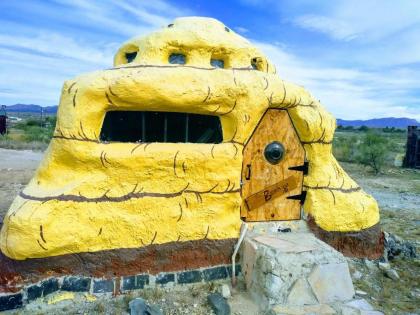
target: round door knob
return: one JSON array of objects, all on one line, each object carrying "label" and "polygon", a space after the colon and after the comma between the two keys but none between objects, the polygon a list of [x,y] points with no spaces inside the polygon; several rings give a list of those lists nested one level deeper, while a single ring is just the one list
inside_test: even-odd
[{"label": "round door knob", "polygon": [[264,154],[265,157],[268,162],[272,164],[276,164],[280,162],[285,154],[285,150],[283,145],[279,142],[275,141],[273,141],[265,147]]}]

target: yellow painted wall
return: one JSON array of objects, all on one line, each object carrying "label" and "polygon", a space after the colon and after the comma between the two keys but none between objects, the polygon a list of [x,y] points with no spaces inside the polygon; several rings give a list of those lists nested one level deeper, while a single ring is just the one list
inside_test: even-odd
[{"label": "yellow painted wall", "polygon": [[[355,231],[367,228],[379,221],[378,207],[374,199],[363,192],[338,164],[331,153],[331,143],[335,126],[335,119],[303,88],[281,80],[272,64],[246,40],[214,19],[196,18],[180,18],[171,25],[143,38],[134,38],[122,46],[116,54],[113,68],[86,74],[65,82],[62,92],[54,137],[35,176],[10,208],[4,220],[0,242],[2,252],[13,259],[22,259],[119,248],[130,248],[176,241],[234,238],[238,236],[240,224],[240,183],[243,144],[247,141],[266,108],[287,108],[305,148],[311,167],[304,183],[308,193],[304,209],[313,216],[320,227],[329,231]],[[115,143],[101,143],[98,138],[105,113],[110,110],[148,110],[184,112],[217,115],[221,117],[224,141],[220,144],[164,143],[139,144]],[[168,58],[171,53],[184,53],[187,57],[187,65],[169,65]],[[210,66],[210,58],[224,59],[226,69],[216,69]],[[136,59],[131,64],[126,64],[125,53],[138,51]],[[257,58],[258,69],[251,69],[250,64],[252,58]]]}]

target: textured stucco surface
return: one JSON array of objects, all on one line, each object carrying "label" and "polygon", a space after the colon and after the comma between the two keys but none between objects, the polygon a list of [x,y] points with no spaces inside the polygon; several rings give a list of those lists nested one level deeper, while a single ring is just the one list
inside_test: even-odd
[{"label": "textured stucco surface", "polygon": [[[282,80],[271,63],[246,40],[216,20],[200,18],[180,18],[171,25],[143,38],[135,38],[124,44],[116,54],[114,68],[86,74],[65,82],[62,91],[54,137],[34,178],[13,203],[4,220],[0,242],[1,251],[9,257],[20,260],[28,258],[43,257],[120,248],[132,248],[178,241],[237,238],[239,233],[241,204],[240,185],[243,148],[267,108],[287,108],[310,163],[309,172],[304,181],[304,189],[308,191],[304,210],[313,217],[317,225],[327,231],[358,231],[375,225],[379,220],[378,208],[375,200],[364,192],[343,170],[332,155],[331,146],[336,120],[304,88]],[[101,143],[98,138],[106,110],[148,110],[185,112],[220,116],[223,129],[223,144],[165,143]],[[168,65],[168,56],[172,53],[185,53],[186,65]],[[210,64],[210,58],[224,59],[226,69],[215,69]],[[133,63],[125,64],[125,53],[137,50],[138,54]],[[251,68],[252,58],[257,58],[256,69]]]}]

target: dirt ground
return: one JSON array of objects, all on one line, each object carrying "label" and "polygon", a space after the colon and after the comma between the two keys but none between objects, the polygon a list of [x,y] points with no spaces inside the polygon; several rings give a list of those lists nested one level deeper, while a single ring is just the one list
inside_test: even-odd
[{"label": "dirt ground", "polygon": [[[397,235],[406,240],[413,241],[418,253],[420,246],[420,170],[413,170],[393,168],[385,170],[383,174],[374,175],[360,165],[347,163],[341,163],[346,170],[364,189],[375,197],[381,207],[381,222],[383,230]],[[397,281],[386,278],[376,265],[363,260],[349,259],[350,268],[354,276],[358,272],[361,276],[353,277],[355,288],[367,292],[367,300],[379,310],[383,310],[385,314],[419,314],[420,306],[420,264],[419,259],[405,259],[399,258],[392,261],[391,265],[399,274],[401,279]],[[16,195],[21,191],[32,176],[43,156],[42,152],[22,151],[0,149],[0,226],[3,217]],[[186,294],[177,295],[173,293],[157,292],[153,293],[149,300],[161,304],[167,305],[168,301],[175,305],[182,305],[184,299],[190,307],[179,307],[186,312],[167,312],[167,314],[211,314],[205,300],[205,293],[211,291],[211,287],[198,289],[196,295],[192,289]],[[104,301],[100,299],[89,306],[94,308],[89,310],[100,314],[104,307],[108,309],[110,302],[115,308],[115,314],[124,312],[128,303],[129,297],[120,297],[111,301]],[[248,311],[253,307],[251,301],[232,301],[237,306],[234,314],[252,314]],[[57,309],[58,313],[74,308],[74,305],[70,304]],[[33,314],[42,313],[42,310],[33,310]]]},{"label": "dirt ground", "polygon": [[[387,170],[382,174],[376,176],[368,172],[358,164],[341,163],[348,173],[369,193],[373,195],[379,204],[381,212],[381,225],[383,230],[410,241],[416,247],[418,256],[420,251],[420,170],[400,169],[395,168]],[[349,259],[349,265],[352,272],[355,288],[366,292],[368,302],[386,314],[420,314],[420,258],[405,259],[399,256],[390,262],[392,268],[398,272],[400,279],[395,281],[385,276],[376,263],[361,259]]]},{"label": "dirt ground", "polygon": [[0,224],[2,221],[4,216],[15,197],[24,187],[29,182],[42,158],[43,154],[42,152],[37,152],[26,150],[9,150],[0,148]]}]

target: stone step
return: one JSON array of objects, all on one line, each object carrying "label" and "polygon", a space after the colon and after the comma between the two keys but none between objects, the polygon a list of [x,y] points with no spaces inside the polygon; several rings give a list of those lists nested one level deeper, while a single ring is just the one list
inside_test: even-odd
[{"label": "stone step", "polygon": [[242,248],[242,271],[247,289],[261,309],[271,315],[290,314],[348,314],[365,315],[383,314],[376,311],[363,299],[354,300],[355,293],[347,262],[344,256],[333,248],[320,240],[294,222],[288,233],[283,233],[284,229],[279,229],[267,224],[253,224],[246,234]]}]

